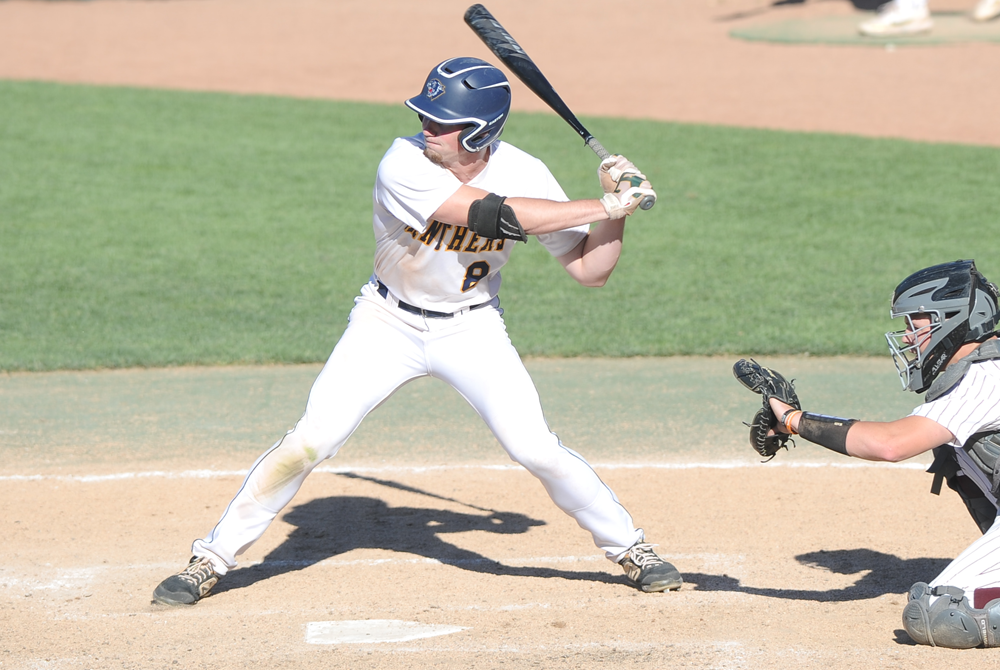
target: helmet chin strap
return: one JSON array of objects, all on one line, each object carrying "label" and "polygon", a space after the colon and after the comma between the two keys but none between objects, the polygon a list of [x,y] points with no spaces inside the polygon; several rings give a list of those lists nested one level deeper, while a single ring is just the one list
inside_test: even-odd
[{"label": "helmet chin strap", "polygon": [[470,146],[476,142],[477,138],[484,138],[488,135],[488,131],[484,129],[479,129],[475,126],[471,126],[460,134],[460,142],[463,147],[471,153],[478,153],[489,147],[489,143],[478,147]]}]

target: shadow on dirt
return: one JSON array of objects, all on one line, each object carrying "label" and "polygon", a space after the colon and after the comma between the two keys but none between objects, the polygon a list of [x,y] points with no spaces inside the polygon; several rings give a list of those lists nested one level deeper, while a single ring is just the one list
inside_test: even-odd
[{"label": "shadow on dirt", "polygon": [[928,558],[906,559],[868,549],[841,550],[812,552],[797,556],[796,560],[807,566],[843,575],[866,573],[852,585],[844,588],[824,591],[751,587],[741,585],[739,579],[725,575],[714,575],[695,573],[682,573],[686,583],[692,585],[694,590],[709,591],[729,591],[784,599],[823,602],[839,602],[877,598],[886,594],[904,594],[916,581],[929,581],[944,569],[951,560]]},{"label": "shadow on dirt", "polygon": [[284,515],[283,520],[296,527],[282,544],[267,555],[260,564],[232,571],[219,584],[214,593],[245,587],[277,575],[300,570],[356,549],[381,549],[399,554],[390,560],[422,562],[426,559],[472,572],[494,575],[592,581],[607,583],[626,583],[624,577],[605,572],[565,570],[530,566],[519,567],[505,565],[495,560],[446,542],[442,535],[477,531],[508,535],[521,534],[546,522],[517,513],[486,510],[483,514],[457,512],[433,508],[391,507],[379,498],[338,496],[313,500],[297,506]]}]

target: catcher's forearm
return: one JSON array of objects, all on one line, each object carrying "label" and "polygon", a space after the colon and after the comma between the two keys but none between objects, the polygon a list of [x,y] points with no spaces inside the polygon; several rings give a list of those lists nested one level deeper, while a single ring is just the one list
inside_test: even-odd
[{"label": "catcher's forearm", "polygon": [[858,420],[804,412],[797,417],[796,425],[792,426],[797,433],[807,440],[843,455],[849,455],[846,447],[848,431]]},{"label": "catcher's forearm", "polygon": [[847,442],[849,455],[858,458],[875,461],[899,462],[918,455],[943,444],[952,443],[956,438],[950,430],[933,420],[922,416],[912,415],[893,421],[886,422],[868,421],[860,421],[851,427]]}]

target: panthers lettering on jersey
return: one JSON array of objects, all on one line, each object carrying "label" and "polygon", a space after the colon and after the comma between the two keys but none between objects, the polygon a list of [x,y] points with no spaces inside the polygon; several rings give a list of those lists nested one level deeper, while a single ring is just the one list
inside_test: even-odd
[{"label": "panthers lettering on jersey", "polygon": [[[482,238],[465,227],[446,224],[432,220],[423,234],[408,225],[405,229],[412,239],[418,240],[433,251],[442,251],[463,253],[480,253],[490,251],[502,251],[507,240],[501,239],[497,240]],[[481,281],[489,276],[491,269],[490,263],[484,260],[477,260],[469,264],[462,279],[460,291],[464,294],[476,287]]]},{"label": "panthers lettering on jersey", "polygon": [[[472,253],[481,253],[489,251],[503,251],[507,239],[492,239],[482,238],[465,227],[451,225],[432,220],[428,225],[427,231],[421,234],[416,230],[407,226],[406,231],[414,239],[418,239],[427,246],[433,246],[434,251],[441,251],[444,240],[448,236],[450,229],[454,231],[445,247],[446,251],[458,251]],[[462,244],[468,236],[468,244],[462,249]]]}]

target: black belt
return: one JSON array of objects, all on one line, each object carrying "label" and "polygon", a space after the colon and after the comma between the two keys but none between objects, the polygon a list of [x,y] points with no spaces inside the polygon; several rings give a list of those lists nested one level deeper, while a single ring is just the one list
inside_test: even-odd
[{"label": "black belt", "polygon": [[[423,309],[397,299],[397,306],[401,309],[408,312],[428,318],[451,318],[461,311],[453,313],[436,311]],[[379,279],[377,282],[377,291],[383,298],[388,299],[389,290]],[[467,309],[473,310],[488,306],[492,303],[492,300],[472,306]]]}]

